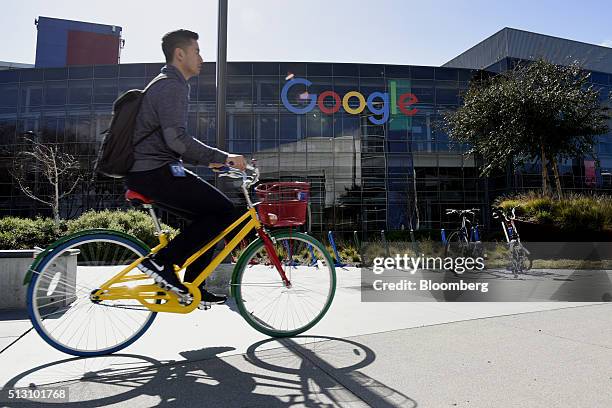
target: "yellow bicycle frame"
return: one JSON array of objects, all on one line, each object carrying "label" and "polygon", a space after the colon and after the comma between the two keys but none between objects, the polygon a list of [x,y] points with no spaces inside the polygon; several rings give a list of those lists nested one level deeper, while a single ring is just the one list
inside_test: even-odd
[{"label": "yellow bicycle frame", "polygon": [[[92,299],[101,300],[135,299],[150,310],[156,312],[188,313],[196,309],[201,300],[201,294],[199,286],[247,235],[254,229],[258,229],[262,227],[257,217],[256,208],[251,208],[238,219],[186,260],[184,264],[178,268],[177,272],[191,265],[195,260],[208,251],[213,249],[217,243],[246,220],[250,219],[235,236],[198,276],[192,283],[184,282],[194,300],[188,305],[181,304],[174,293],[168,292],[153,284],[131,287],[114,285],[127,282],[150,279],[148,276],[135,269],[145,257],[139,258],[106,282],[92,295]],[[168,237],[164,231],[158,235],[160,243],[152,249],[150,253],[156,253],[168,245]],[[135,275],[127,275],[134,270],[139,272]],[[167,301],[162,304],[157,303],[158,299]]]}]

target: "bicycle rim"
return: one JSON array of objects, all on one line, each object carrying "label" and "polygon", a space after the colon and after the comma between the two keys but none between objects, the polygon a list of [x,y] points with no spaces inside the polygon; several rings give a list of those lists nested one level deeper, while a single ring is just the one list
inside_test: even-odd
[{"label": "bicycle rim", "polygon": [[[39,264],[33,274],[28,293],[28,305],[33,325],[44,340],[57,349],[66,353],[79,356],[92,356],[112,353],[126,347],[143,334],[149,327],[156,315],[134,299],[94,301],[89,296],[102,284],[135,260],[148,253],[147,249],[135,242],[121,236],[110,234],[94,234],[77,237],[67,241],[50,252]],[[149,279],[120,283],[126,286],[154,283]],[[138,271],[132,271],[129,275],[138,275]]]},{"label": "bicycle rim", "polygon": [[521,249],[523,264],[523,270],[528,272],[531,268],[532,270],[533,262],[533,261],[522,246],[521,244]]},{"label": "bicycle rim", "polygon": [[455,230],[449,237],[445,249],[445,257],[449,257],[454,258],[467,256],[469,249],[469,244],[466,237]]},{"label": "bicycle rim", "polygon": [[329,254],[320,242],[304,233],[283,233],[272,234],[275,240],[274,247],[282,264],[284,272],[291,283],[290,287],[285,286],[279,273],[270,260],[262,241],[256,241],[240,260],[234,280],[236,301],[242,315],[252,327],[265,334],[275,337],[285,337],[299,334],[314,326],[323,316],[330,306],[334,296],[336,281],[334,264]]}]

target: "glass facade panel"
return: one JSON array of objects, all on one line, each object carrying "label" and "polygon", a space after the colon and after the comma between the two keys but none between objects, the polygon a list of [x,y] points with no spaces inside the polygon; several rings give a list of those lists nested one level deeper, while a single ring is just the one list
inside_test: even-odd
[{"label": "glass facade panel", "polygon": [[43,81],[44,77],[44,70],[42,69],[22,69],[24,70],[15,71],[21,74],[19,79],[21,83],[22,82]]},{"label": "glass facade panel", "polygon": [[7,70],[3,71],[0,71],[0,83],[4,83],[19,82],[19,78],[20,72],[22,70]]},{"label": "glass facade panel", "polygon": [[45,81],[54,80],[63,80],[68,79],[68,69],[66,68],[52,68],[48,69],[44,69],[44,77]]},{"label": "glass facade panel", "polygon": [[411,77],[414,79],[434,79],[434,67],[414,66],[412,67],[411,68]]},{"label": "glass facade panel", "polygon": [[70,67],[69,68],[69,79],[83,79],[92,78],[93,76],[93,66],[72,66]]},{"label": "glass facade panel", "polygon": [[119,65],[97,65],[99,66],[94,66],[94,77],[97,78],[117,78],[119,73]]},{"label": "glass facade panel", "polygon": [[[119,67],[119,76],[123,78],[132,77],[146,77],[145,70],[146,64],[120,64]],[[159,70],[156,71],[159,72]]]},{"label": "glass facade panel", "polygon": [[70,80],[69,83],[69,87],[68,104],[91,104],[92,100],[92,80]]},{"label": "glass facade panel", "polygon": [[118,95],[118,85],[116,79],[96,79],[94,82],[94,103],[98,104],[103,103],[113,103]]},{"label": "glass facade panel", "polygon": [[253,75],[262,75],[269,76],[267,75],[275,76],[279,77],[279,64],[270,62],[260,62],[253,64]]},{"label": "glass facade panel", "polygon": [[254,104],[259,108],[269,108],[275,111],[279,105],[280,97],[280,93],[279,76],[259,76],[254,78],[253,79],[253,86]]},{"label": "glass facade panel", "polygon": [[144,78],[120,78],[118,81],[118,94],[121,94],[129,90],[134,89],[144,89],[146,83]]},{"label": "glass facade panel", "polygon": [[200,102],[211,102],[214,104],[216,100],[216,81],[214,77],[206,76],[199,76],[198,87],[197,100]]},{"label": "glass facade panel", "polygon": [[43,89],[44,87],[43,82],[29,82],[21,85],[21,106],[22,112],[26,113],[35,110],[43,104]]},{"label": "glass facade panel", "polygon": [[[481,179],[474,158],[462,156],[467,147],[451,143],[446,133],[435,124],[461,103],[461,94],[476,71],[449,68],[356,64],[246,62],[228,64],[227,115],[227,150],[257,158],[264,180],[302,180],[311,182],[312,230],[321,233],[331,228],[338,231],[400,229],[415,226],[415,215],[418,207],[421,228],[438,228],[453,223],[444,216],[444,209],[451,207],[486,207],[493,196],[515,189],[529,189],[540,185],[538,163],[526,166],[517,174]],[[9,167],[18,149],[18,135],[25,130],[36,131],[45,142],[59,143],[65,151],[78,157],[84,170],[91,171],[103,131],[110,123],[112,103],[118,95],[130,89],[142,89],[164,64],[153,63],[43,69],[28,69],[0,73],[0,144],[9,154],[0,161],[0,168]],[[297,107],[306,106],[311,95],[334,90],[341,99],[350,91],[360,92],[366,98],[374,92],[414,93],[418,100],[415,115],[390,114],[387,123],[375,124],[368,118],[382,119],[383,115],[373,115],[367,106],[360,112],[347,113],[342,105],[334,114],[323,113],[317,105],[307,114],[292,114],[281,102],[280,93],[289,73],[312,80],[312,87],[296,86],[289,91],[288,102]],[[206,63],[199,77],[191,79],[188,132],[209,145],[216,146],[216,94],[215,63]],[[612,136],[605,135],[597,146],[596,178],[594,182],[586,176],[590,158],[559,163],[563,184],[568,190],[593,189],[612,192]],[[91,188],[91,194],[82,194],[64,203],[63,216],[94,208],[124,206],[122,181],[98,181]],[[35,214],[42,208],[21,195],[10,178],[0,179],[0,201],[3,214]],[[610,89],[609,75],[598,73],[591,78],[603,94]],[[214,182],[210,173],[205,167],[195,167],[197,174]],[[360,100],[353,95],[348,102],[352,111],[360,106]],[[326,109],[334,108],[335,100],[329,96],[323,102]],[[382,108],[383,99],[374,99],[375,107]]]},{"label": "glass facade panel", "polygon": [[280,77],[285,77],[292,74],[296,77],[305,77],[307,73],[306,67],[307,63],[279,63],[279,73]]},{"label": "glass facade panel", "polygon": [[51,106],[65,106],[67,99],[67,85],[66,81],[47,81],[45,84],[45,104]]},{"label": "glass facade panel", "polygon": [[227,105],[238,109],[251,107],[253,103],[252,77],[228,76],[227,85],[226,101]]},{"label": "glass facade panel", "polygon": [[238,75],[251,76],[252,74],[252,65],[251,63],[243,62],[235,62],[237,63],[228,64],[227,69],[227,75]]},{"label": "glass facade panel", "polygon": [[353,64],[333,63],[333,75],[336,77],[359,77],[359,64]]},{"label": "glass facade panel", "polygon": [[4,84],[0,86],[0,107],[9,108],[16,108],[18,104],[18,84]]}]

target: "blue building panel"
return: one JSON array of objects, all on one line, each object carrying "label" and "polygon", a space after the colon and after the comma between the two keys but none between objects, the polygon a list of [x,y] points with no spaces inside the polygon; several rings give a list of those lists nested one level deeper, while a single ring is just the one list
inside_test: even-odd
[{"label": "blue building panel", "polygon": [[35,65],[38,68],[44,68],[63,67],[67,66],[68,44],[68,35],[69,31],[79,31],[121,37],[122,28],[117,26],[98,24],[67,20],[44,17],[39,17],[37,24],[38,32]]}]

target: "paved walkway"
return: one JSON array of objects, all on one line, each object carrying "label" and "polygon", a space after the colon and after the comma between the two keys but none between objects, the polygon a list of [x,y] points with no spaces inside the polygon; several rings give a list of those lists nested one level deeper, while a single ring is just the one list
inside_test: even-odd
[{"label": "paved walkway", "polygon": [[158,405],[187,406],[294,406],[519,407],[612,407],[612,303],[453,303],[449,302],[387,303],[362,303],[359,272],[354,269],[340,269],[337,296],[327,316],[305,336],[278,341],[269,339],[250,328],[229,304],[183,316],[160,314],[147,334],[119,355],[80,360],[56,351],[41,340],[26,321],[14,316],[0,315],[0,350],[12,343],[0,356],[0,383],[6,388],[52,385],[69,387],[71,406],[116,406],[145,407]]}]

